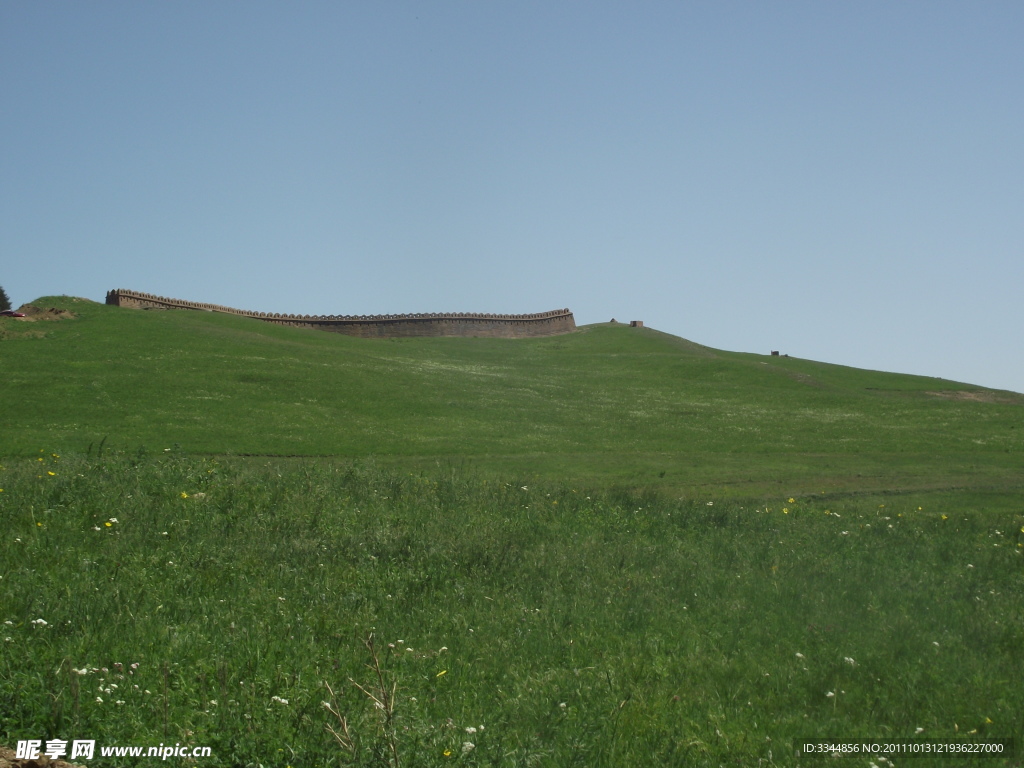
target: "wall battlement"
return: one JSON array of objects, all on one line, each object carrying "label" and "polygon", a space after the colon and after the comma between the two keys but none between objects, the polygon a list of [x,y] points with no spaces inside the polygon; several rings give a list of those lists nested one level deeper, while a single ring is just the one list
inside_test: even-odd
[{"label": "wall battlement", "polygon": [[508,315],[479,313],[436,313],[357,316],[343,315],[299,315],[249,312],[219,305],[179,300],[123,289],[117,289],[107,292],[106,305],[146,309],[183,309],[234,314],[277,324],[310,328],[359,337],[374,338],[446,336],[515,338],[548,336],[574,332],[576,328],[572,313],[568,308],[533,314]]}]

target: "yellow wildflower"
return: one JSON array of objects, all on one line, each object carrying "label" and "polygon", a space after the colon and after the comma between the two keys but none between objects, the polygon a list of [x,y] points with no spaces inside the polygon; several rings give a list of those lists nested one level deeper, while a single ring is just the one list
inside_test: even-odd
[{"label": "yellow wildflower", "polygon": [[183,499],[187,499],[189,497],[187,493],[183,491],[183,492],[180,493],[180,497]]},{"label": "yellow wildflower", "polygon": [[435,677],[439,678],[447,674],[447,670],[442,670],[438,673],[437,673]]}]

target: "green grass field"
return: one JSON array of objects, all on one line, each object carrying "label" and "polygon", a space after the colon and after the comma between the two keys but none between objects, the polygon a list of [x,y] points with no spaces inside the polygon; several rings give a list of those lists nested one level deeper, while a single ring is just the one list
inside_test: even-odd
[{"label": "green grass field", "polygon": [[6,455],[28,457],[42,447],[78,454],[106,439],[107,447],[155,452],[174,446],[191,455],[244,455],[369,457],[400,468],[422,469],[456,462],[499,477],[511,473],[571,482],[747,496],[767,493],[966,488],[1021,488],[1024,435],[1024,396],[929,378],[865,371],[795,359],[717,351],[652,330],[607,325],[589,326],[574,334],[537,340],[453,339],[364,340],[203,312],[131,310],[49,296],[34,303],[72,309],[77,319],[28,323],[1,319],[4,376],[0,384],[0,413]]},{"label": "green grass field", "polygon": [[[544,340],[428,339],[371,342],[207,313],[133,311],[51,296],[34,304],[69,308],[76,319],[0,322],[2,456],[0,480],[0,741],[88,738],[107,745],[185,744],[211,747],[212,758],[168,764],[216,766],[812,766],[824,759],[797,756],[796,743],[826,739],[1016,739],[1016,752],[1000,758],[913,758],[910,766],[1021,765],[1024,743],[1024,495],[1024,397],[951,382],[709,349],[656,331],[603,325]],[[140,765],[145,758],[98,758],[91,765]],[[889,765],[860,755],[843,765]]]}]

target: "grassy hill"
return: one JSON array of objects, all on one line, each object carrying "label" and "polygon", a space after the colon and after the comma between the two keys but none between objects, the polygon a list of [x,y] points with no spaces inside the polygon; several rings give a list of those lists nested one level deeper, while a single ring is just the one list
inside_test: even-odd
[{"label": "grassy hill", "polygon": [[368,457],[415,468],[440,462],[468,463],[484,471],[671,490],[710,489],[744,495],[782,488],[787,492],[1018,486],[1024,449],[1024,396],[930,378],[861,370],[803,360],[714,350],[655,330],[613,325],[590,325],[571,335],[541,339],[429,339],[365,340],[205,312],[131,310],[65,297],[43,297],[33,304],[71,310],[73,320],[2,321],[0,347],[4,373],[0,386],[0,421],[4,426],[4,455],[30,456],[40,451],[83,452],[105,439],[107,447],[155,452],[174,446],[189,454]]},{"label": "grassy hill", "polygon": [[[541,340],[428,339],[362,340],[201,312],[132,310],[51,296],[34,303],[70,311],[0,322],[0,748],[31,739],[95,739],[98,766],[136,766],[139,757],[102,755],[101,749],[174,745],[211,750],[204,758],[167,763],[216,767],[622,766],[812,766],[799,744],[833,739],[978,746],[980,739],[1016,739],[996,757],[915,758],[917,766],[1020,766],[1024,736],[1024,687],[1019,684],[1024,632],[1024,409],[1019,395],[937,380],[710,349],[657,331],[604,325]],[[860,754],[850,765],[903,765],[901,752],[890,763]]]}]

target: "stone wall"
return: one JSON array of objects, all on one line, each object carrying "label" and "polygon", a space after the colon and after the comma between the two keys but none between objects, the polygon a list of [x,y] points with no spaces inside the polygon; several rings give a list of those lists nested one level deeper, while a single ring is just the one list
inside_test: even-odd
[{"label": "stone wall", "polygon": [[437,313],[358,316],[340,315],[297,315],[250,312],[217,305],[173,299],[122,289],[107,292],[107,305],[148,309],[183,309],[234,314],[277,324],[311,328],[367,338],[446,336],[515,338],[548,336],[568,333],[576,330],[574,319],[569,308],[534,314],[509,315],[474,313]]}]

